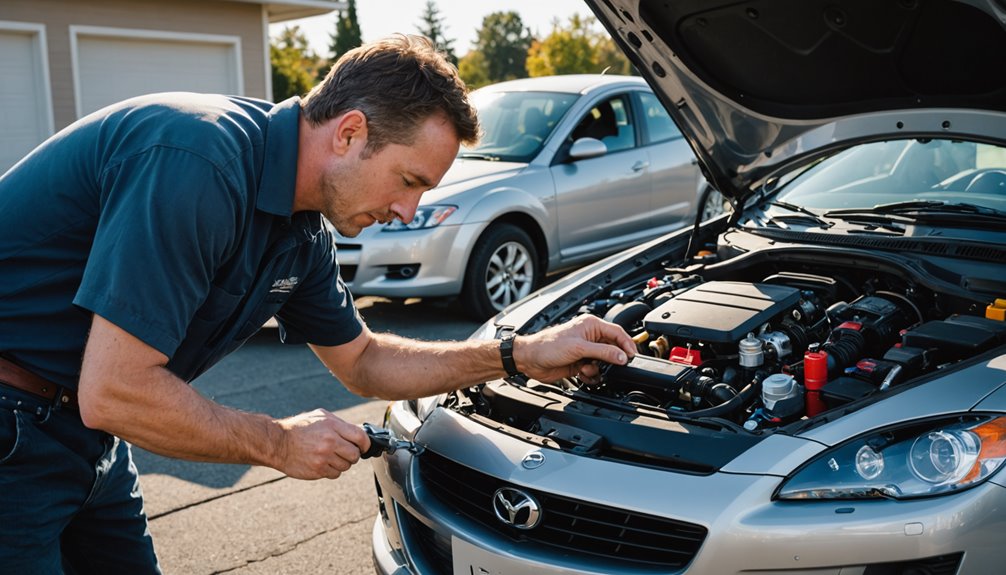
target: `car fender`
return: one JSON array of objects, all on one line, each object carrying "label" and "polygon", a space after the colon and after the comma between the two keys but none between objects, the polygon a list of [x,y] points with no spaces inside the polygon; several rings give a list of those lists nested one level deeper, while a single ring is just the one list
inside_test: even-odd
[{"label": "car fender", "polygon": [[[555,228],[556,224],[554,215],[549,212],[547,204],[552,202],[554,188],[551,184],[551,176],[548,174],[549,186],[549,194],[542,196],[536,195],[518,186],[499,186],[485,193],[469,211],[466,224],[480,223],[479,235],[494,222],[514,216],[525,220],[530,219],[537,228],[536,230],[526,229],[534,238],[544,241],[545,255],[548,261],[553,261],[557,247]],[[470,257],[474,245],[470,245],[465,257]]]}]

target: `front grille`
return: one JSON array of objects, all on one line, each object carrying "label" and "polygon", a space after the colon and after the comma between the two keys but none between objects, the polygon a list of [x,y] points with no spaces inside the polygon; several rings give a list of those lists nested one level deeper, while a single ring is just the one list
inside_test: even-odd
[{"label": "front grille", "polygon": [[570,555],[590,555],[642,567],[680,569],[692,561],[708,531],[699,525],[623,510],[520,487],[539,501],[543,510],[541,523],[532,530],[522,531],[499,522],[493,510],[493,496],[497,489],[511,485],[504,481],[482,473],[427,450],[418,460],[421,483],[441,502],[460,513],[517,541],[526,541],[556,549]]},{"label": "front grille", "polygon": [[863,573],[867,575],[951,575],[957,574],[963,554],[953,554],[907,561],[888,563],[868,565]]},{"label": "front grille", "polygon": [[453,573],[453,565],[451,541],[437,533],[410,514],[406,512],[400,515],[405,521],[409,533],[425,559],[437,575],[449,575]]}]

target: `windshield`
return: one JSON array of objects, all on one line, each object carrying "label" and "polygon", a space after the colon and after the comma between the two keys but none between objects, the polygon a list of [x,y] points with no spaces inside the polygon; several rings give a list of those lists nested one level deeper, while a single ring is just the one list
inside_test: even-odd
[{"label": "windshield", "polygon": [[829,210],[852,208],[871,208],[875,206],[916,200],[971,204],[998,210],[1006,210],[1006,148],[990,144],[938,139],[911,139],[868,143],[841,152],[823,160],[793,178],[773,199],[804,208]]},{"label": "windshield", "polygon": [[502,92],[478,90],[471,94],[471,100],[477,111],[484,132],[476,147],[461,147],[459,157],[521,162],[528,162],[537,155],[559,121],[580,95],[567,93],[535,92]]}]

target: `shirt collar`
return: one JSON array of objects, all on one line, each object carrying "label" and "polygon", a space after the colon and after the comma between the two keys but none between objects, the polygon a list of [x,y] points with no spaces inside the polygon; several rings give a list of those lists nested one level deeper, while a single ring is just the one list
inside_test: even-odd
[{"label": "shirt collar", "polygon": [[263,163],[256,206],[260,210],[280,216],[291,217],[294,199],[298,153],[299,121],[301,110],[299,97],[292,97],[273,106],[268,114],[268,125],[266,130]]}]

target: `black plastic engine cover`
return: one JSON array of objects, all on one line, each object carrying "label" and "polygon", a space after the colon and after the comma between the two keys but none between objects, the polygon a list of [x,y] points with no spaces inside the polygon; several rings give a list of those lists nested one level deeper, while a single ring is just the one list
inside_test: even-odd
[{"label": "black plastic engine cover", "polygon": [[944,320],[929,321],[905,333],[902,338],[903,346],[932,350],[938,361],[954,361],[978,354],[1006,341],[1006,324],[1000,321],[974,316],[954,315]]},{"label": "black plastic engine cover", "polygon": [[800,301],[800,290],[789,286],[755,283],[714,281],[702,284],[675,296],[646,315],[643,321],[646,330],[674,337],[718,343],[729,343],[736,342],[765,323],[775,318]]}]

